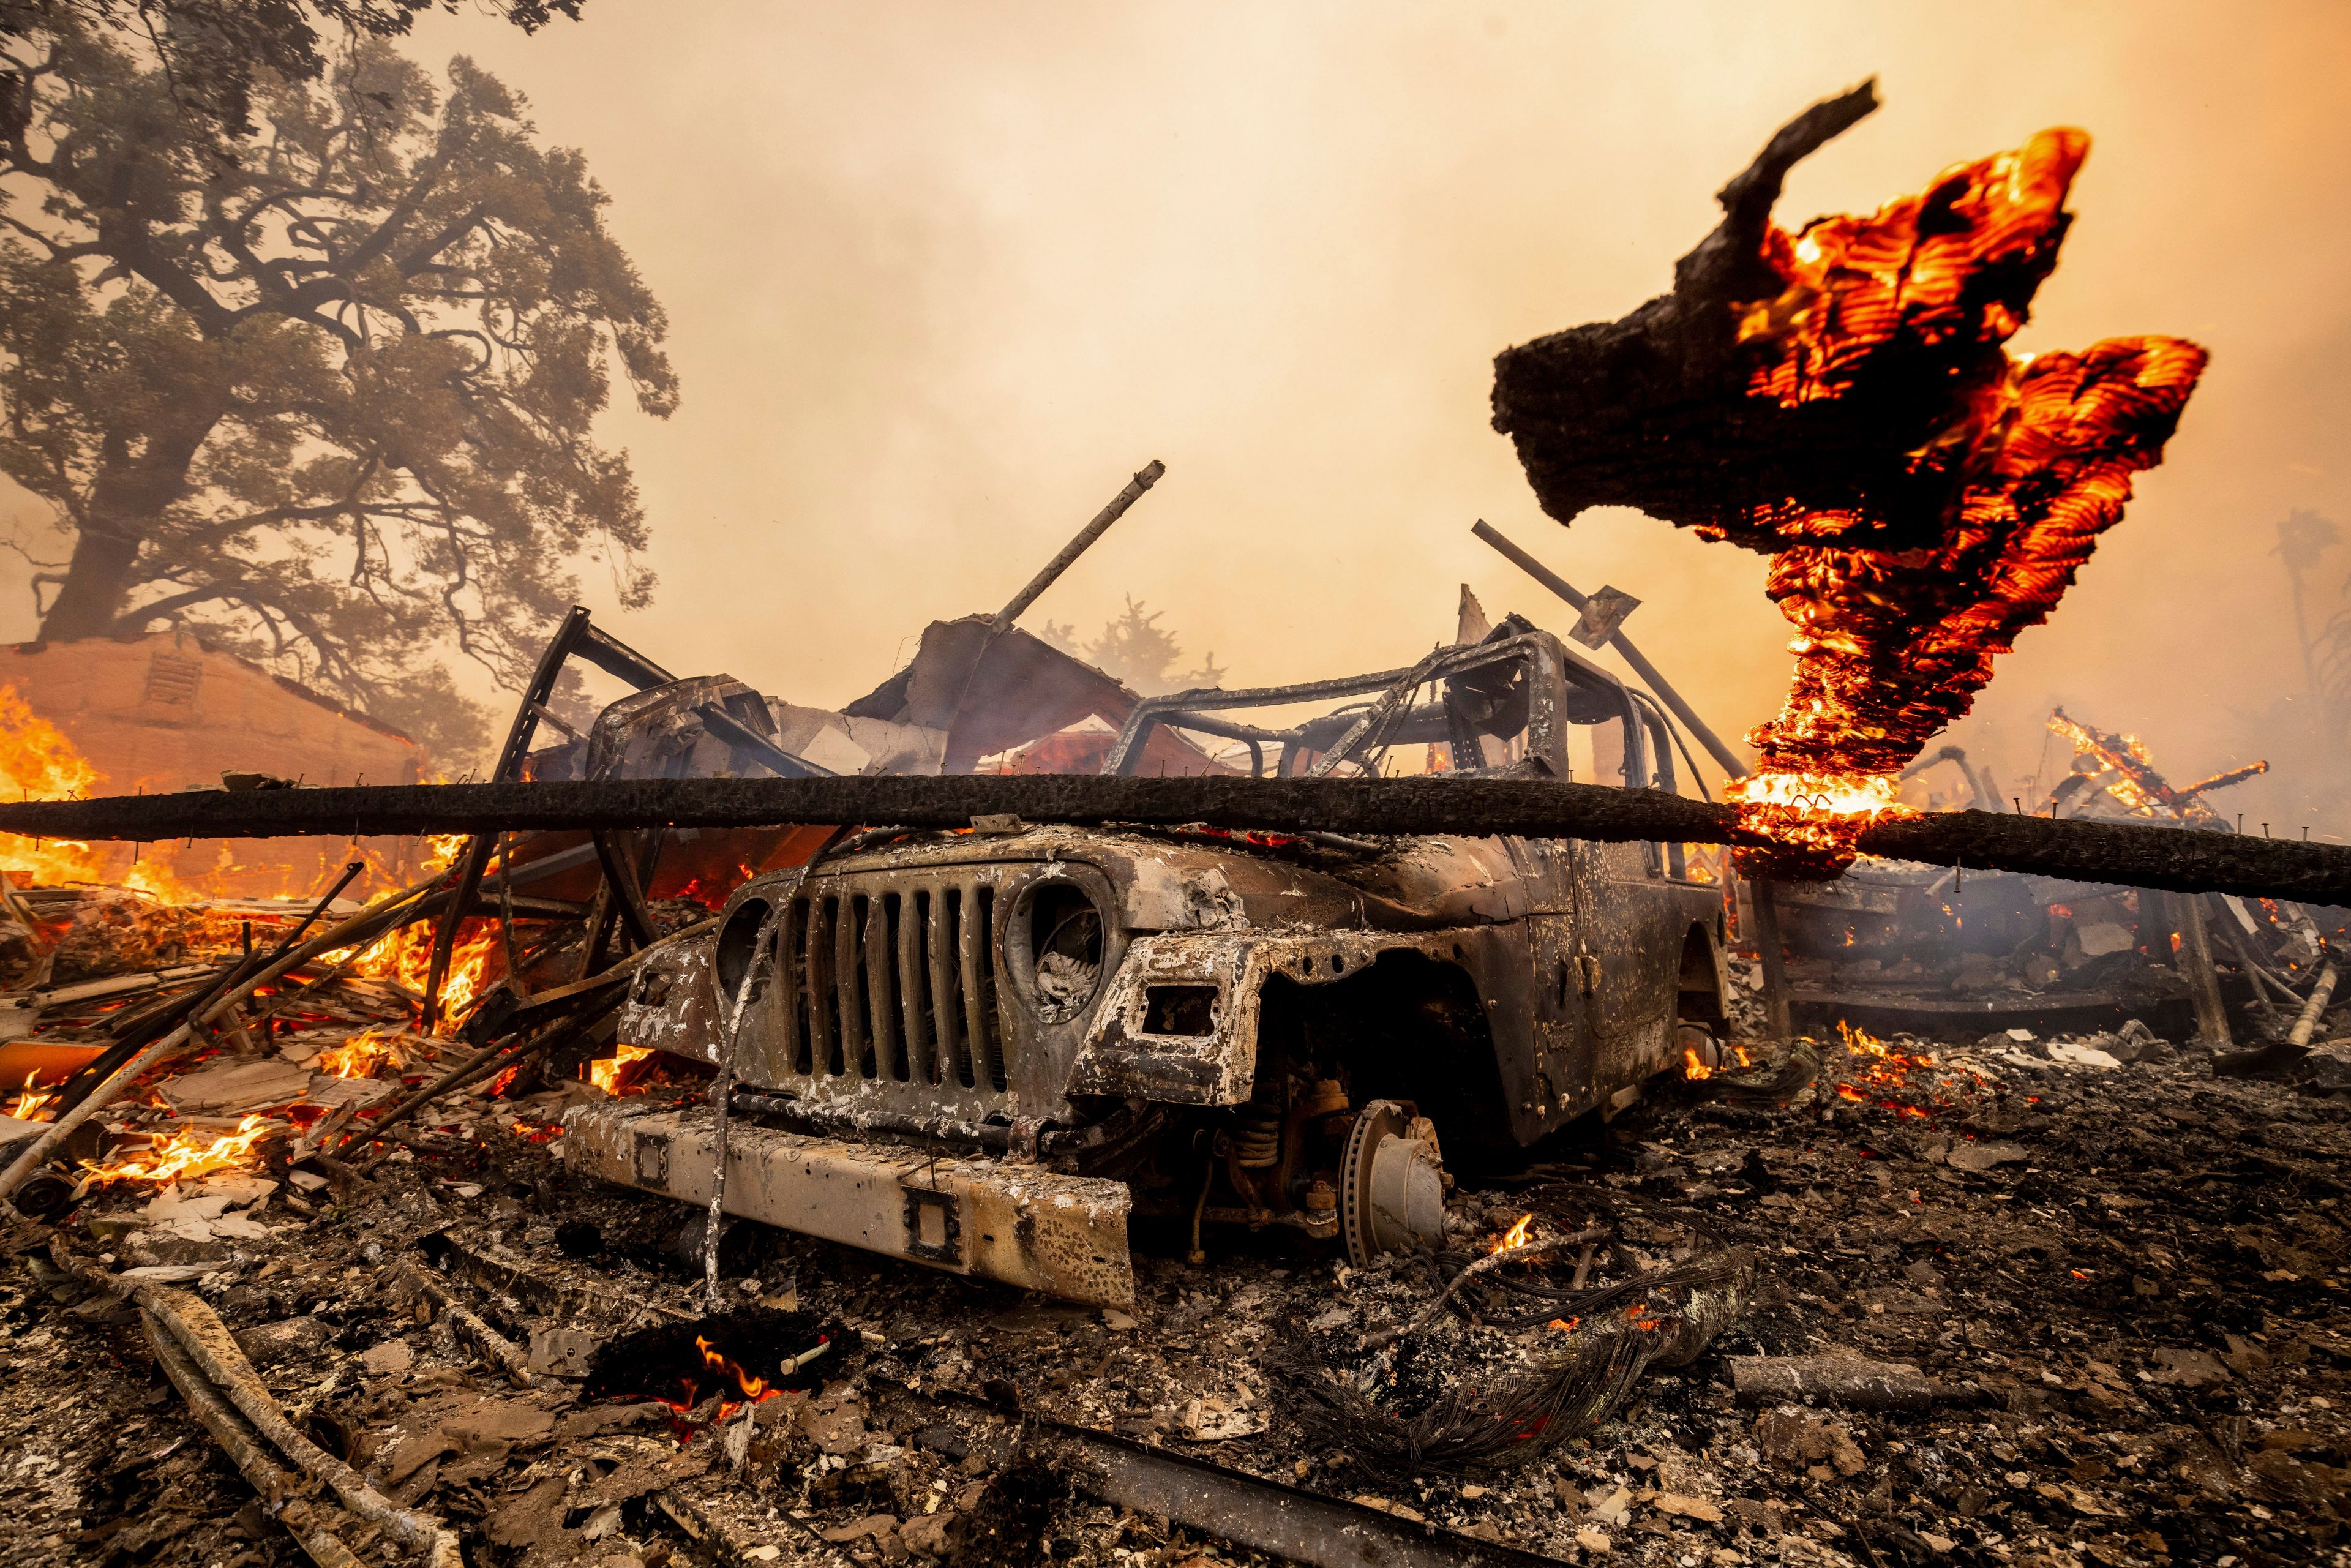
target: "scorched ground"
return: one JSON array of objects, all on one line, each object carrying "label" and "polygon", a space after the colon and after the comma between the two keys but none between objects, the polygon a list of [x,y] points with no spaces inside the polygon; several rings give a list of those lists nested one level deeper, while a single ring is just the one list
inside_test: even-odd
[{"label": "scorched ground", "polygon": [[[1095,1501],[1078,1477],[1018,1440],[1034,1415],[1098,1428],[1550,1557],[1645,1563],[2288,1563],[2339,1560],[2351,1342],[2339,1277],[2346,1073],[2323,1053],[2302,1084],[2216,1080],[2198,1051],[2011,1040],[1952,1050],[1859,1036],[1818,1046],[1819,1078],[1779,1105],[1764,1089],[1708,1099],[1719,1078],[1654,1097],[1595,1135],[1576,1128],[1511,1179],[1463,1184],[1450,1205],[1451,1246],[1479,1254],[1530,1212],[1530,1236],[1598,1206],[1634,1261],[1656,1266],[1716,1237],[1753,1250],[1758,1275],[1739,1317],[1694,1364],[1650,1375],[1598,1429],[1523,1462],[1388,1466],[1301,1422],[1301,1364],[1406,1406],[1510,1369],[1561,1330],[1507,1331],[1450,1312],[1398,1354],[1358,1345],[1419,1315],[1451,1271],[1426,1254],[1359,1271],[1270,1239],[1193,1267],[1173,1250],[1142,1251],[1134,1314],[1082,1310],[774,1232],[727,1260],[736,1319],[838,1343],[768,1398],[706,1385],[695,1407],[586,1395],[594,1343],[694,1317],[698,1280],[670,1255],[674,1206],[573,1179],[544,1128],[587,1084],[515,1102],[453,1095],[408,1151],[295,1213],[282,1186],[242,1208],[265,1235],[172,1246],[137,1218],[148,1194],[91,1207],[70,1245],[120,1267],[178,1257],[291,1412],[392,1494],[450,1520],[475,1563],[730,1561],[1161,1563],[1251,1560],[1206,1531]],[[15,1563],[286,1563],[298,1553],[165,1384],[126,1312],[59,1273],[33,1226],[11,1222],[1,1406]],[[1797,1410],[1740,1402],[1729,1359],[1844,1353],[1914,1364],[1937,1385],[1924,1411]],[[535,1386],[517,1389],[458,1328],[455,1304],[531,1354]]]}]

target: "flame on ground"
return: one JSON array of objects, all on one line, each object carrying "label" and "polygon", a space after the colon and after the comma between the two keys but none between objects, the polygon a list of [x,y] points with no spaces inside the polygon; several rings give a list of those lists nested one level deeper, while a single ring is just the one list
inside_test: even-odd
[{"label": "flame on ground", "polygon": [[1713,1065],[1707,1064],[1694,1047],[1685,1047],[1683,1073],[1686,1082],[1704,1081],[1721,1071],[1735,1071],[1750,1068],[1753,1064],[1750,1051],[1745,1045],[1733,1041],[1718,1042],[1718,1051],[1728,1053],[1732,1060]]},{"label": "flame on ground", "polygon": [[1530,1230],[1534,1215],[1531,1212],[1521,1217],[1499,1238],[1489,1249],[1489,1255],[1516,1249],[1528,1246]]},{"label": "flame on ground", "polygon": [[256,1145],[276,1129],[269,1119],[258,1113],[246,1115],[234,1134],[209,1134],[200,1130],[183,1128],[136,1156],[112,1164],[84,1161],[81,1167],[88,1184],[93,1186],[118,1181],[165,1182],[203,1176],[225,1170],[246,1167],[256,1163]]},{"label": "flame on ground", "polygon": [[[442,1009],[435,1026],[435,1034],[453,1034],[503,971],[503,944],[496,921],[477,916],[464,922],[442,989]],[[389,932],[359,952],[350,972],[362,977],[388,980],[421,995],[428,984],[436,923],[420,919]]]},{"label": "flame on ground", "polygon": [[379,1076],[378,1068],[389,1067],[396,1071],[406,1062],[399,1041],[373,1030],[364,1030],[347,1039],[342,1044],[321,1051],[317,1070],[340,1078],[353,1080],[370,1079]]},{"label": "flame on ground", "polygon": [[[715,1419],[723,1423],[746,1404],[758,1403],[777,1396],[780,1391],[769,1385],[766,1379],[753,1375],[716,1348],[706,1337],[697,1334],[694,1341],[707,1370],[719,1375],[721,1399]],[[690,1376],[679,1378],[680,1397],[674,1399],[657,1395],[653,1396],[680,1415],[691,1414],[707,1396],[700,1380]],[[731,1382],[740,1399],[724,1397],[726,1383]]]},{"label": "flame on ground", "polygon": [[[232,894],[233,880],[251,873],[235,862],[231,844],[220,843],[218,862],[192,878],[133,845],[29,838],[0,833],[0,873],[28,885],[110,884],[122,886],[174,905],[251,894],[249,879],[243,894]],[[99,794],[108,781],[60,729],[33,710],[13,686],[0,683],[0,799],[21,800],[65,800]],[[368,873],[383,884],[402,880],[366,843],[358,843],[351,852],[368,863]],[[444,866],[467,841],[462,834],[429,838],[431,852]],[[316,896],[316,888],[288,885],[278,890],[281,897]],[[442,867],[428,862],[423,869],[428,873]]]},{"label": "flame on ground", "polygon": [[[101,777],[62,733],[31,709],[10,685],[0,685],[0,790],[17,800],[54,800],[92,794]],[[89,843],[72,841],[32,839],[8,833],[0,837],[0,869],[18,881],[45,884],[103,881],[103,857]]]}]

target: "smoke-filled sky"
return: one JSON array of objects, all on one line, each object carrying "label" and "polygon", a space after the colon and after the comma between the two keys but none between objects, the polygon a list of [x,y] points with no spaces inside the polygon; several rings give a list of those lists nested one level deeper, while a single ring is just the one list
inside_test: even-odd
[{"label": "smoke-filled sky", "polygon": [[[1875,74],[1886,107],[1798,168],[1778,216],[1865,209],[2048,124],[2082,125],[2095,141],[2071,203],[2079,218],[2020,350],[2155,330],[2196,338],[2214,357],[2175,442],[2049,626],[2027,633],[1960,736],[2008,776],[2034,770],[2048,704],[2144,737],[2178,779],[2248,758],[2260,713],[2303,683],[2274,525],[2297,506],[2350,522],[2351,212],[2337,189],[2351,160],[2351,11],[2337,4],[1559,4],[822,5],[590,0],[584,21],[527,37],[486,16],[429,18],[411,45],[429,63],[465,51],[524,93],[547,140],[580,147],[614,201],[611,225],[669,311],[684,406],[666,423],[617,409],[608,434],[632,451],[655,533],[658,602],[615,630],[679,671],[731,673],[796,702],[839,705],[883,680],[928,619],[995,609],[1147,459],[1168,476],[1032,612],[1094,632],[1131,592],[1238,683],[1298,679],[1405,663],[1451,632],[1458,585],[1557,627],[1569,618],[1467,531],[1486,517],[1587,590],[1610,581],[1646,601],[1626,628],[1726,734],[1768,717],[1786,684],[1785,625],[1761,594],[1763,559],[1625,512],[1592,513],[1567,530],[1538,514],[1508,443],[1488,426],[1491,355],[1510,343],[1626,310],[1668,287],[1671,264],[1717,221],[1712,193],[1805,104]],[[2314,620],[2343,609],[2346,544],[2314,583]]]}]

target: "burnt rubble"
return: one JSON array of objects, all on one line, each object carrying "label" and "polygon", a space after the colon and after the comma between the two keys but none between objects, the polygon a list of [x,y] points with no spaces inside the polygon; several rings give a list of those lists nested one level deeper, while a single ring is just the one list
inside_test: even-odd
[{"label": "burnt rubble", "polygon": [[[1670,1086],[1511,1170],[1463,1177],[1448,1203],[1447,1248],[1357,1269],[1270,1234],[1195,1265],[1145,1243],[1133,1312],[1081,1309],[749,1226],[723,1250],[726,1312],[707,1316],[670,1203],[579,1180],[550,1128],[562,1105],[602,1092],[578,1081],[453,1091],[366,1175],[310,1160],[219,1174],[164,1193],[98,1187],[57,1229],[9,1217],[0,1425],[14,1462],[15,1562],[290,1562],[295,1539],[173,1391],[153,1304],[216,1316],[284,1418],[395,1508],[441,1521],[474,1563],[1143,1563],[1252,1562],[1251,1538],[1310,1554],[1374,1518],[1437,1561],[1924,1563],[2324,1561],[2335,1546],[2351,1444],[2351,1324],[2337,1276],[2351,1061],[2323,1046],[2303,1084],[2224,1079],[2185,1040],[2122,1062],[2102,1046],[2020,1030],[1955,1047],[1851,1031],[1796,1048],[1793,1080],[1759,1046],[1759,1070]],[[1652,1276],[1737,1253],[1740,1298],[1690,1361],[1653,1364],[1587,1424],[1446,1455],[1360,1415],[1415,1416],[1551,1364],[1598,1319],[1673,1309]],[[411,1555],[324,1488],[296,1489],[308,1520],[371,1563]],[[1406,1339],[1458,1273],[1531,1215],[1529,1243],[1594,1236],[1489,1267]]]}]

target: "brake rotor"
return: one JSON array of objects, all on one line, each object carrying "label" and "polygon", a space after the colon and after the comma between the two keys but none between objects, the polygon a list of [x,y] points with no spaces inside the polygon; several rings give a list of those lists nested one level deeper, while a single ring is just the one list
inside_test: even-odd
[{"label": "brake rotor", "polygon": [[1404,1249],[1417,1241],[1440,1242],[1443,1237],[1444,1178],[1434,1128],[1404,1103],[1379,1099],[1365,1104],[1346,1137],[1340,1172],[1340,1229],[1351,1263],[1361,1268],[1381,1254]]}]

